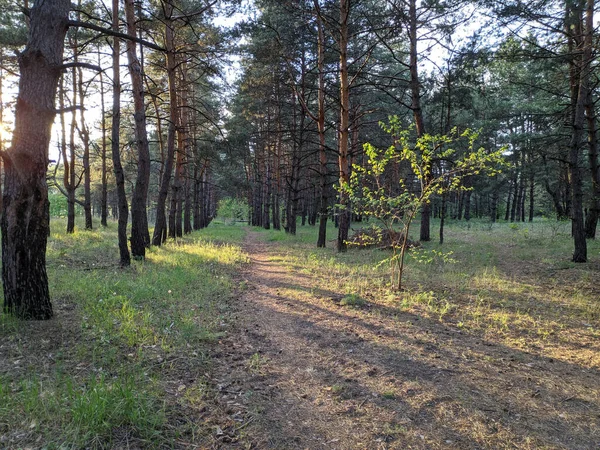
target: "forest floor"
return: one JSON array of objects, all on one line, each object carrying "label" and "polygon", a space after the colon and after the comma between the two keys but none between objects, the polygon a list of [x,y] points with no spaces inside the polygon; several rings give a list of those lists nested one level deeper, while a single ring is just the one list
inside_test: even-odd
[{"label": "forest floor", "polygon": [[[316,227],[302,226],[295,237],[279,231],[219,223],[149,251],[145,261],[135,261],[129,269],[119,269],[116,257],[116,226],[66,235],[63,222],[56,218],[48,249],[48,270],[56,317],[46,322],[20,322],[0,312],[0,448],[15,449],[503,449],[600,449],[600,242],[589,241],[589,263],[575,264],[568,261],[572,245],[568,224],[541,219],[531,224],[492,224],[480,221],[450,223],[443,246],[431,241],[408,253],[403,292],[390,289],[385,250],[354,248],[339,255],[330,240],[326,249],[315,249]],[[335,236],[333,225],[327,235]]]},{"label": "forest floor", "polygon": [[[453,291],[450,279],[428,280],[427,291],[411,303],[400,297],[377,296],[377,280],[373,280],[373,292],[361,289],[361,296],[347,295],[332,279],[341,273],[310,261],[316,259],[299,246],[291,248],[267,240],[265,233],[248,231],[244,247],[252,263],[242,272],[242,292],[233,305],[229,334],[216,345],[211,383],[223,415],[215,427],[214,448],[338,449],[477,449],[481,448],[558,449],[600,449],[600,357],[597,310],[576,311],[573,301],[576,291],[562,292],[568,284],[575,289],[581,278],[574,265],[554,266],[544,259],[519,262],[513,245],[505,243],[494,248],[497,273],[484,273],[479,281],[454,281],[465,288]],[[347,272],[340,274],[352,279],[357,273]],[[447,300],[441,305],[442,292]]]}]

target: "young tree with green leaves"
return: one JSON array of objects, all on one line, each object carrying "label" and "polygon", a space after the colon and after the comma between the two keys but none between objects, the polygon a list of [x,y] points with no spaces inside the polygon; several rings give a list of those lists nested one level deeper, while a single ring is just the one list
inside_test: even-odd
[{"label": "young tree with green leaves", "polygon": [[[448,192],[468,189],[463,182],[468,177],[481,174],[493,176],[499,173],[500,167],[505,164],[503,154],[504,148],[489,151],[481,147],[476,149],[475,145],[478,134],[468,129],[461,133],[455,128],[449,134],[441,135],[424,134],[416,137],[413,128],[403,128],[399,117],[392,117],[388,125],[381,125],[392,137],[394,142],[386,150],[381,150],[370,144],[365,145],[367,160],[365,166],[355,165],[349,182],[342,184],[341,188],[353,204],[354,210],[376,219],[385,232],[391,239],[392,256],[389,258],[391,283],[394,289],[401,290],[405,255],[407,249],[411,225],[418,211],[436,195],[442,195]],[[411,166],[411,176],[406,179],[396,179],[390,169],[393,165],[405,163]],[[441,171],[435,167],[445,167]]]}]

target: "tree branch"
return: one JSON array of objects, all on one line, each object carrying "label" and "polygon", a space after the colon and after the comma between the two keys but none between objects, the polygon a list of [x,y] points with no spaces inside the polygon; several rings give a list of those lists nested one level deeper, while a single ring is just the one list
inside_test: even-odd
[{"label": "tree branch", "polygon": [[68,26],[73,27],[79,27],[88,29],[107,35],[119,38],[133,41],[141,44],[147,47],[159,51],[164,52],[167,50],[158,45],[146,40],[133,36],[123,33],[117,32],[92,24],[92,23],[74,20],[70,20],[68,23]]},{"label": "tree branch", "polygon": [[59,69],[64,71],[71,68],[85,68],[99,72],[102,72],[103,70],[101,67],[96,65],[84,62],[74,62],[70,63],[67,63],[60,66],[59,65]]}]

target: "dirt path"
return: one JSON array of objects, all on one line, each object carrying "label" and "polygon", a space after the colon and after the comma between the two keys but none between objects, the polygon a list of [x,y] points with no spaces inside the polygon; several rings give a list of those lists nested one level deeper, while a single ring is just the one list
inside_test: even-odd
[{"label": "dirt path", "polygon": [[597,371],[545,358],[540,354],[522,352],[464,333],[440,322],[374,304],[357,309],[339,306],[340,294],[319,286],[298,267],[283,264],[271,245],[261,242],[259,233],[249,232],[245,245],[252,263],[243,274],[245,288],[234,307],[232,332],[219,343],[213,379],[219,404],[227,418],[216,426],[214,448],[334,449],[441,448],[458,449],[505,448],[596,448],[593,443],[600,444],[598,398],[590,399],[586,392],[596,392]]}]

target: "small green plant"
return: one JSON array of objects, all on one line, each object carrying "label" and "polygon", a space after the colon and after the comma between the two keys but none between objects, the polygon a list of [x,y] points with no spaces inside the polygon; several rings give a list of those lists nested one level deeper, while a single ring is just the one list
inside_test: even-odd
[{"label": "small green plant", "polygon": [[264,366],[266,362],[265,358],[258,353],[254,353],[248,361],[246,365],[249,371],[254,374],[260,374],[263,372]]},{"label": "small green plant", "polygon": [[358,308],[363,307],[367,304],[366,300],[359,296],[355,294],[349,294],[345,296],[340,300],[340,306],[347,306],[354,307]]},{"label": "small green plant", "polygon": [[396,398],[396,394],[392,391],[386,391],[382,393],[382,396],[384,399],[393,400]]},{"label": "small green plant", "polygon": [[449,264],[454,264],[458,261],[451,256],[455,253],[452,251],[446,253],[433,249],[429,250],[416,248],[411,253],[411,257],[417,262],[421,264],[430,265],[435,265],[440,267]]},{"label": "small green plant", "polygon": [[339,384],[336,384],[332,386],[331,389],[332,394],[337,395],[341,395],[344,390],[344,386]]}]

